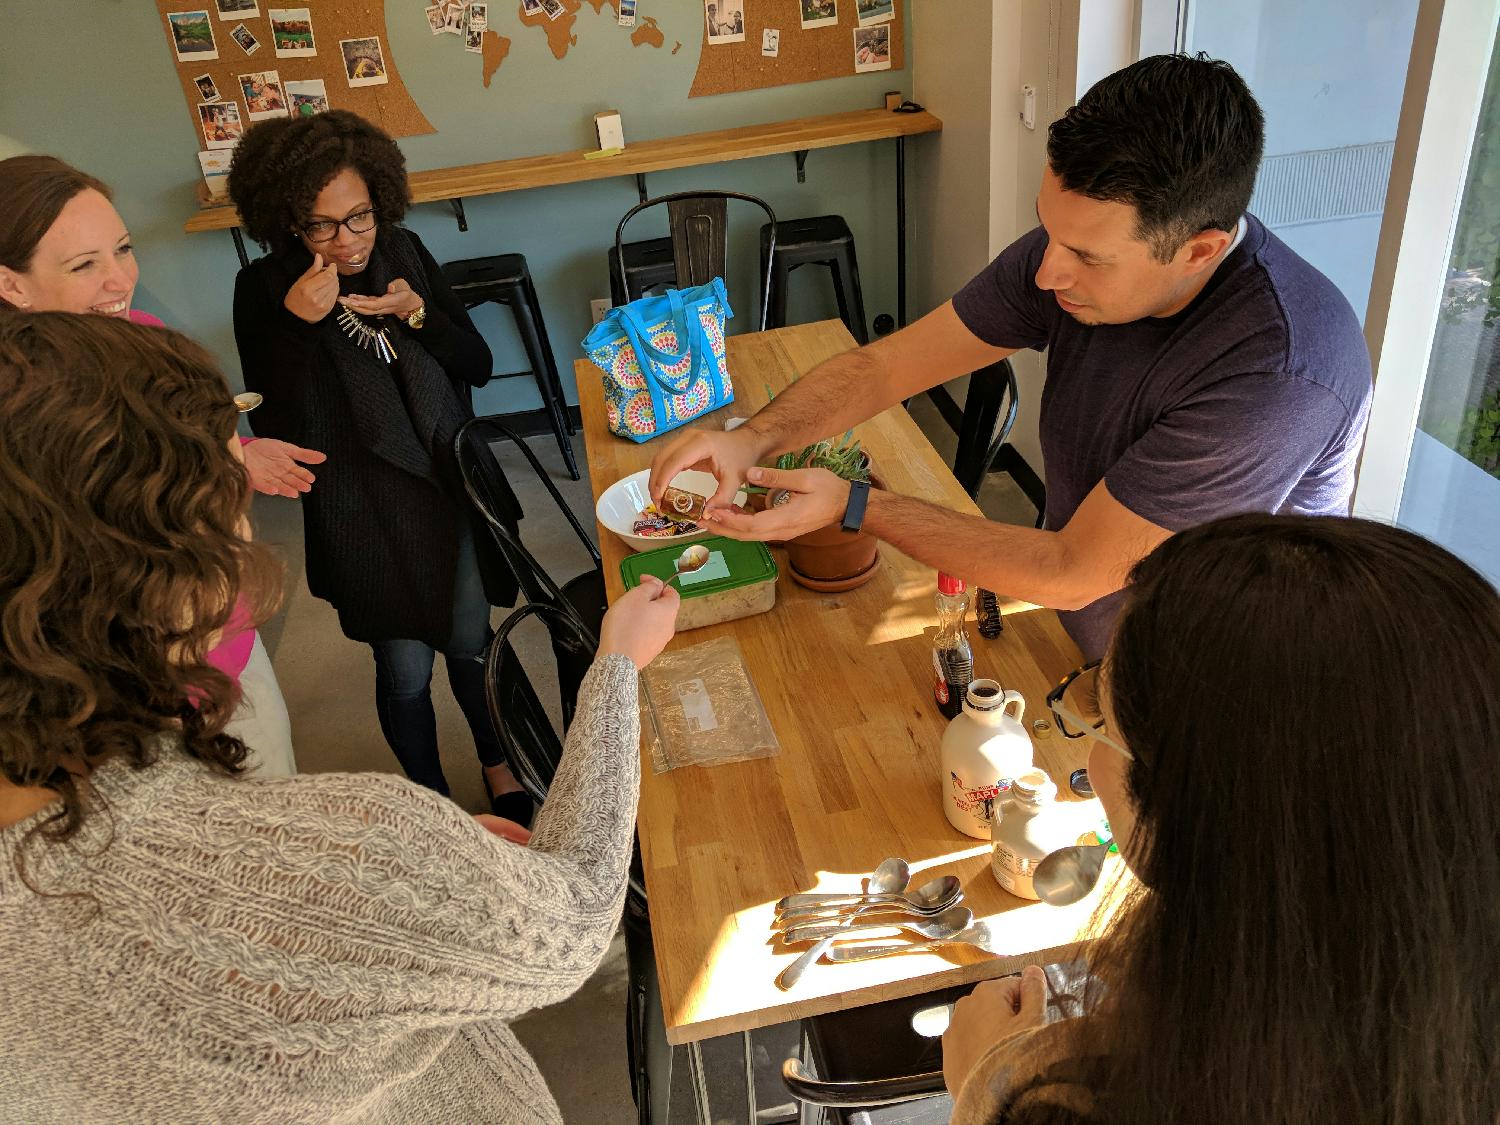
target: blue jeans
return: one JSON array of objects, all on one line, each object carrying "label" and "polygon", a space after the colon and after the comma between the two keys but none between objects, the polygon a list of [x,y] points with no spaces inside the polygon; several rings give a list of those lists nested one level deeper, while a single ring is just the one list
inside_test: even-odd
[{"label": "blue jeans", "polygon": [[[376,667],[376,703],[381,730],[409,779],[445,795],[450,791],[441,765],[430,685],[436,650],[419,640],[399,639],[372,643]],[[488,715],[484,680],[484,657],[492,632],[489,623],[490,606],[484,591],[473,538],[466,527],[460,541],[453,600],[453,628],[444,654],[450,686],[471,730],[481,765],[494,766],[506,760]]]}]

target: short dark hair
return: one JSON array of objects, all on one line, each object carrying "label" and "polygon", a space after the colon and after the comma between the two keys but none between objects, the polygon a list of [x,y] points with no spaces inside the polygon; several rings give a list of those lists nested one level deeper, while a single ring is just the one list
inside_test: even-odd
[{"label": "short dark hair", "polygon": [[1168,261],[1189,238],[1203,230],[1232,230],[1249,205],[1264,145],[1264,117],[1255,97],[1231,65],[1201,54],[1152,55],[1101,79],[1048,130],[1047,161],[1065,189],[1096,199],[1133,205],[1138,214],[1137,237],[1149,243],[1157,261]]},{"label": "short dark hair", "polygon": [[0,265],[20,273],[28,272],[37,247],[68,202],[83,191],[93,189],[109,199],[112,193],[106,184],[53,156],[27,153],[0,161]]},{"label": "short dark hair", "polygon": [[294,230],[307,221],[317,195],[341,170],[352,169],[365,180],[379,221],[384,225],[399,221],[411,205],[403,154],[391,136],[353,112],[334,110],[307,117],[272,118],[249,129],[234,150],[229,176],[229,191],[246,231],[258,242],[276,252],[287,252],[299,245]]}]

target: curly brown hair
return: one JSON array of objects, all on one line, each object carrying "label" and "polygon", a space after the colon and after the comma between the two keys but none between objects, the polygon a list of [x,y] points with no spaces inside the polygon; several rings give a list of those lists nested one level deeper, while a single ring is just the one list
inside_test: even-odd
[{"label": "curly brown hair", "polygon": [[411,203],[403,153],[390,136],[353,112],[334,110],[308,117],[271,119],[251,128],[235,148],[229,175],[229,191],[243,225],[252,238],[275,253],[289,252],[300,244],[295,230],[308,220],[316,197],[341,170],[352,169],[364,179],[381,225],[395,223],[404,216]]},{"label": "curly brown hair", "polygon": [[0,312],[0,724],[0,773],[15,786],[48,788],[62,795],[62,806],[35,830],[55,840],[74,835],[88,812],[86,774],[107,758],[122,756],[138,767],[151,764],[161,735],[178,732],[188,754],[230,773],[241,770],[247,748],[223,730],[240,698],[234,682],[204,660],[239,601],[257,624],[274,612],[280,596],[280,567],[268,552],[240,538],[250,490],[244,466],[231,449],[238,413],[224,379],[206,350],[177,332],[94,315]]}]

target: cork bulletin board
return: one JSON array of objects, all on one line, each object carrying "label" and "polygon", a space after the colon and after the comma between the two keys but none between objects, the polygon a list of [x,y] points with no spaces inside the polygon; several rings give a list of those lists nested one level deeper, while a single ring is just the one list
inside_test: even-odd
[{"label": "cork bulletin board", "polygon": [[[704,0],[703,45],[699,65],[689,93],[693,97],[745,91],[845,76],[875,70],[904,68],[904,39],[903,0],[714,0],[715,16],[727,34],[711,35],[707,12],[709,0]],[[767,31],[776,33],[768,43]]]},{"label": "cork bulletin board", "polygon": [[385,0],[195,0],[156,0],[167,48],[174,61],[199,147],[227,150],[240,133],[266,117],[334,108],[354,111],[397,137],[436,132],[401,81],[386,35]]}]

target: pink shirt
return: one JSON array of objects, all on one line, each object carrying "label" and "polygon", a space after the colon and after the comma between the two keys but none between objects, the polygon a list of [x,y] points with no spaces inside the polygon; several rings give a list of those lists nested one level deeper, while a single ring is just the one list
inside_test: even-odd
[{"label": "pink shirt", "polygon": [[[256,637],[255,630],[251,627],[247,605],[241,599],[236,605],[224,630],[219,644],[207,654],[206,658],[209,663],[236,682],[250,659]],[[132,308],[128,314],[128,319],[133,323],[156,327],[165,327],[164,322],[151,314]],[[250,439],[241,438],[242,443],[247,443]]]}]

